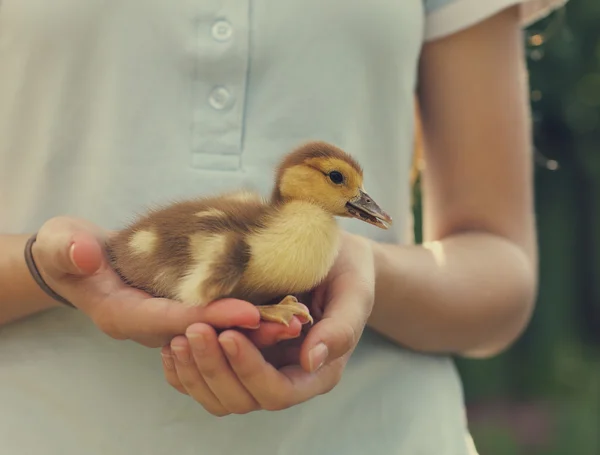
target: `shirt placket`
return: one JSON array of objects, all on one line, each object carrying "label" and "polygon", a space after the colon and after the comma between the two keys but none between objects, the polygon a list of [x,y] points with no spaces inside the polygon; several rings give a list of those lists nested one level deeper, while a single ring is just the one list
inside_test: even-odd
[{"label": "shirt placket", "polygon": [[199,7],[204,10],[198,16],[196,31],[197,56],[193,83],[192,156],[192,166],[196,168],[229,171],[239,170],[241,166],[245,99],[249,53],[249,0],[222,0],[210,11],[206,11],[206,3],[200,2]]}]

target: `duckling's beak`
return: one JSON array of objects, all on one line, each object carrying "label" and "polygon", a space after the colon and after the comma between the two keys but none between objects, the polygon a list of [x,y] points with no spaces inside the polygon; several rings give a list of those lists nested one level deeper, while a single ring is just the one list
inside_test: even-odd
[{"label": "duckling's beak", "polygon": [[350,216],[361,220],[383,229],[388,229],[392,224],[392,218],[385,212],[378,205],[368,194],[361,190],[359,190],[359,195],[354,199],[349,201],[346,205],[347,210]]}]

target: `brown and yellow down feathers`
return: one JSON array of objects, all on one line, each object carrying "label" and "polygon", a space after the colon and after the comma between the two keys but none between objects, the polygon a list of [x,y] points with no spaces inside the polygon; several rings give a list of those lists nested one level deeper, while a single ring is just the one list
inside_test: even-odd
[{"label": "brown and yellow down feathers", "polygon": [[247,300],[257,305],[266,304],[281,296],[308,291],[318,284],[326,275],[336,257],[338,244],[338,230],[334,218],[315,205],[300,201],[283,204],[272,204],[249,192],[239,192],[221,196],[184,201],[151,211],[110,239],[107,247],[110,263],[127,283],[154,296],[178,300],[190,305],[205,305],[220,298],[233,297]]}]

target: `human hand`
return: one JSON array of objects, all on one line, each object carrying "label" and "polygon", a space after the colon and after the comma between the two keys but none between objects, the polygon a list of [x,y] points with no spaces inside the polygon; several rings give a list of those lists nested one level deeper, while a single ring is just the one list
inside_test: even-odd
[{"label": "human hand", "polygon": [[177,335],[185,333],[187,327],[199,321],[218,328],[243,327],[258,327],[261,318],[256,307],[247,302],[231,299],[223,300],[202,308],[188,307],[171,300],[152,297],[144,292],[125,285],[108,263],[102,246],[111,233],[85,220],[66,217],[56,217],[46,222],[38,231],[37,239],[32,248],[32,255],[44,280],[56,293],[65,298],[85,314],[105,333],[115,339],[130,339],[149,347],[162,347]]},{"label": "human hand", "polygon": [[369,241],[360,237],[344,233],[340,253],[326,280],[312,292],[311,312],[316,322],[313,327],[306,326],[301,337],[280,343],[281,336],[271,324],[263,323],[260,329],[245,334],[235,330],[227,330],[219,334],[209,325],[201,323],[191,325],[183,336],[176,337],[162,350],[164,371],[167,381],[180,392],[191,396],[213,415],[243,414],[256,410],[282,410],[332,390],[339,382],[348,360],[362,334],[373,305],[375,276],[372,250]]}]

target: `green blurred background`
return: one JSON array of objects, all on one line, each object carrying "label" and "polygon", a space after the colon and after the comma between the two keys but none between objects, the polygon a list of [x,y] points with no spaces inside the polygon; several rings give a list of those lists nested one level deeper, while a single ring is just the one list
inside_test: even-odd
[{"label": "green blurred background", "polygon": [[[600,455],[600,0],[570,0],[564,8],[530,27],[526,34],[536,150],[536,189],[540,258],[540,289],[535,313],[527,332],[509,351],[491,360],[456,360],[463,377],[472,434],[481,455]],[[419,240],[420,218],[418,187],[415,200],[416,229]]]}]

